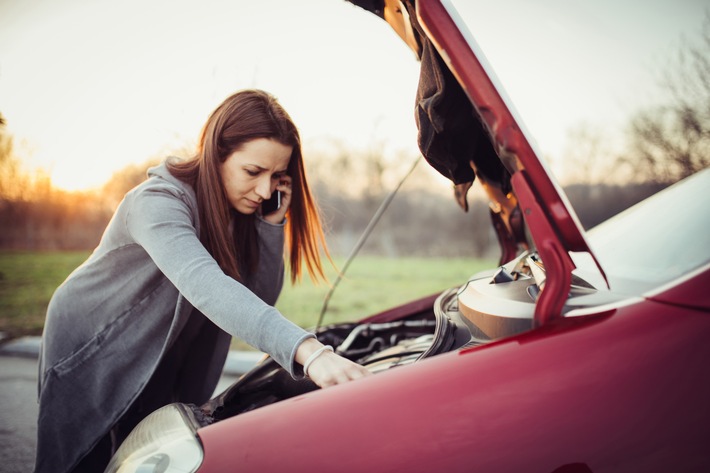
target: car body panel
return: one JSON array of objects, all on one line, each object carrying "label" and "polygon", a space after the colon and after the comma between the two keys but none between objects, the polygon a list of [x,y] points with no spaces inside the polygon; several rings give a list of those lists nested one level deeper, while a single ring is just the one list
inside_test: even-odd
[{"label": "car body panel", "polygon": [[512,338],[471,349],[447,353],[350,384],[309,393],[198,430],[205,450],[204,471],[362,471],[431,471],[435,464],[436,471],[532,471],[551,472],[566,465],[580,465],[567,471],[703,471],[710,467],[710,458],[706,451],[710,425],[706,421],[710,408],[710,369],[704,361],[710,357],[710,345],[704,339],[710,331],[710,317],[707,312],[643,302],[595,316],[561,319],[544,327]]},{"label": "car body panel", "polygon": [[679,281],[675,281],[652,295],[648,296],[650,300],[683,307],[688,307],[706,311],[710,311],[710,275],[710,265],[706,265]]}]

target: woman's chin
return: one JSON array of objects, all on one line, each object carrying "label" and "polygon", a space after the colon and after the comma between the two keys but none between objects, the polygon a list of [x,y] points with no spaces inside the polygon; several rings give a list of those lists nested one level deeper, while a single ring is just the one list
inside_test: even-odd
[{"label": "woman's chin", "polygon": [[248,215],[254,214],[259,208],[259,205],[255,206],[247,205],[240,205],[235,207],[235,209],[238,213]]}]

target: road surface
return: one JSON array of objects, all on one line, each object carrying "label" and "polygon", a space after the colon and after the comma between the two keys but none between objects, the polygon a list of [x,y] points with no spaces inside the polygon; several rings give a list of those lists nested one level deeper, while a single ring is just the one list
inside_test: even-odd
[{"label": "road surface", "polygon": [[[0,473],[28,473],[33,471],[36,445],[36,422],[38,410],[37,401],[37,363],[36,358],[29,356],[9,356],[0,354]],[[220,392],[234,381],[237,377],[237,373],[224,373],[217,388],[216,392]]]}]

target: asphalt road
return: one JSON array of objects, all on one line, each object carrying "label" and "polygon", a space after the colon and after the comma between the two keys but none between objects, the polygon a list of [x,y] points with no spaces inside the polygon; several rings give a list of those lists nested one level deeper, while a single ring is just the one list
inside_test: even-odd
[{"label": "asphalt road", "polygon": [[33,471],[36,444],[37,392],[37,361],[32,358],[5,356],[0,356],[0,472],[7,473],[24,473]]},{"label": "asphalt road", "polygon": [[[36,445],[36,422],[38,410],[37,401],[37,362],[35,357],[29,356],[13,356],[0,354],[0,473],[27,473],[33,471]],[[221,392],[238,378],[238,373],[226,369],[215,392]]]}]

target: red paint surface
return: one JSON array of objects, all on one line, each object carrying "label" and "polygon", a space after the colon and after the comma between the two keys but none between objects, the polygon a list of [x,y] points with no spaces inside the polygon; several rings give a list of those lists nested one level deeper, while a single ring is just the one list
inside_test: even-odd
[{"label": "red paint surface", "polygon": [[552,471],[566,464],[582,463],[595,472],[634,471],[705,471],[710,468],[707,442],[710,437],[710,367],[710,346],[705,339],[710,332],[710,314],[644,302],[605,316],[565,319],[515,338],[466,351],[449,353],[347,384],[297,397],[233,418],[198,431],[206,452],[202,472],[328,471],[351,472],[373,471],[487,471]]}]

